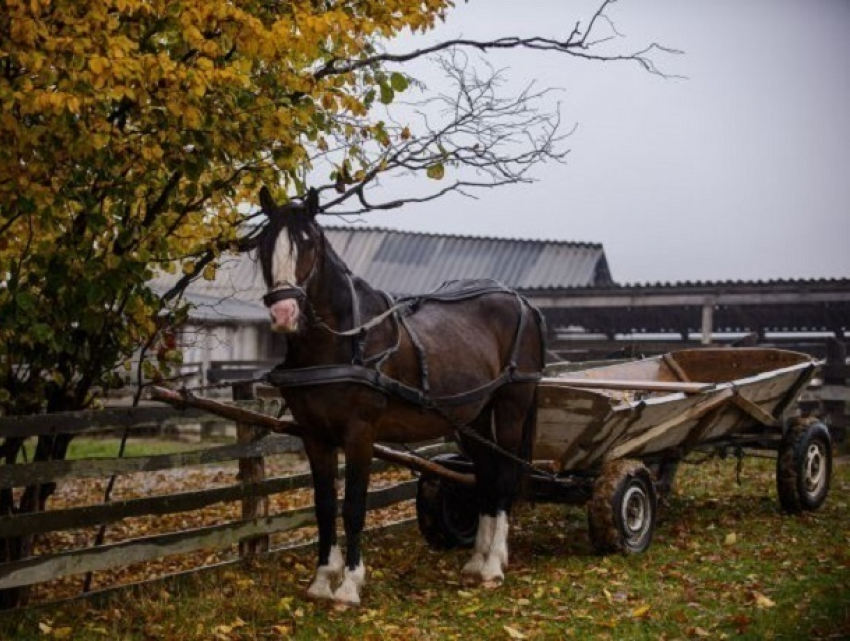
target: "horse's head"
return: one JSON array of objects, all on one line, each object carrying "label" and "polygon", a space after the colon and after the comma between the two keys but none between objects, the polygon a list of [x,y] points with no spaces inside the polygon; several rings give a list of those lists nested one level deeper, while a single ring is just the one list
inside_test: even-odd
[{"label": "horse's head", "polygon": [[270,312],[273,331],[292,333],[301,327],[302,304],[306,299],[308,285],[318,269],[323,235],[315,220],[318,209],[318,194],[312,189],[303,202],[291,202],[281,206],[277,205],[268,190],[264,186],[260,192],[261,207],[268,220],[259,237],[257,248],[263,275],[268,291],[263,300]]}]

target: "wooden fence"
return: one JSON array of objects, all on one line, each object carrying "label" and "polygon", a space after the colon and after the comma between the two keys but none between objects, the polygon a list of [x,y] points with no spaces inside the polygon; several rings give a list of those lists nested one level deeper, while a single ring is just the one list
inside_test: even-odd
[{"label": "wooden fence", "polygon": [[[8,541],[81,528],[106,527],[134,517],[173,515],[227,502],[241,502],[241,517],[225,523],[40,554],[16,560],[0,559],[0,592],[26,594],[26,587],[64,577],[99,572],[211,548],[227,548],[238,543],[239,557],[245,560],[270,549],[269,538],[272,534],[290,531],[315,523],[312,506],[269,514],[269,495],[312,486],[309,473],[268,478],[265,472],[265,457],[293,451],[293,437],[278,435],[247,425],[237,425],[237,443],[215,445],[183,452],[157,455],[28,462],[0,465],[0,492],[46,483],[61,483],[76,479],[107,478],[141,472],[151,472],[238,461],[238,480],[220,487],[104,502],[96,504],[0,516],[0,538]],[[95,435],[108,431],[142,430],[175,419],[199,421],[215,418],[192,409],[182,411],[167,407],[143,407],[27,417],[0,417],[0,438],[22,438],[62,434]],[[372,511],[415,497],[416,481],[405,481],[369,493],[368,507]],[[235,385],[234,392],[235,403],[263,413],[275,413],[280,401],[251,398],[251,386]],[[376,459],[372,470],[380,471],[390,466]],[[24,598],[5,599],[5,603],[19,606]],[[429,453],[444,450],[445,446],[431,446]]]}]

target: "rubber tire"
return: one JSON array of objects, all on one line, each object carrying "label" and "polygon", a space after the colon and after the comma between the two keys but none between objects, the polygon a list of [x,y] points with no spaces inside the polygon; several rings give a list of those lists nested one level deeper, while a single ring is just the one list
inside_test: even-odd
[{"label": "rubber tire", "polygon": [[652,474],[645,465],[636,461],[620,460],[605,464],[594,485],[592,497],[587,506],[589,532],[591,543],[598,554],[622,553],[633,554],[645,551],[651,543],[658,512],[658,498]]},{"label": "rubber tire", "polygon": [[829,490],[832,468],[832,445],[829,430],[823,423],[817,422],[797,424],[788,429],[783,437],[778,454],[776,474],[777,490],[780,505],[785,512],[792,514],[817,510],[825,501]]},{"label": "rubber tire", "polygon": [[[477,532],[479,519],[479,503],[474,489],[431,474],[424,474],[418,479],[416,503],[419,530],[429,545],[437,549],[471,548],[474,544]],[[455,455],[440,455],[432,460],[451,468],[451,462],[460,459]]]}]

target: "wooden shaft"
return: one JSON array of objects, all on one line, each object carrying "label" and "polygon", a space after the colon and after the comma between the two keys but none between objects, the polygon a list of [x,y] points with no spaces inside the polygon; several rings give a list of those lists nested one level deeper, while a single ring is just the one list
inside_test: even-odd
[{"label": "wooden shaft", "polygon": [[[283,433],[298,436],[302,435],[301,428],[291,419],[280,419],[216,401],[155,386],[151,388],[152,398],[179,408],[184,407],[194,407],[236,421],[261,427],[277,433]],[[375,443],[373,449],[374,456],[385,461],[402,465],[415,471],[434,474],[465,485],[475,485],[475,475],[456,472],[429,460],[407,453],[398,451]]]},{"label": "wooden shaft", "polygon": [[153,386],[151,390],[151,396],[155,400],[167,403],[178,408],[191,407],[203,410],[213,414],[239,422],[249,423],[259,427],[265,428],[273,432],[301,436],[300,427],[290,419],[279,419],[235,406],[187,394],[164,388]]},{"label": "wooden shaft", "polygon": [[710,383],[675,381],[647,381],[623,379],[602,379],[567,377],[543,377],[539,383],[544,386],[569,387],[596,389],[603,389],[637,391],[680,392],[694,394],[711,389],[715,385]]}]

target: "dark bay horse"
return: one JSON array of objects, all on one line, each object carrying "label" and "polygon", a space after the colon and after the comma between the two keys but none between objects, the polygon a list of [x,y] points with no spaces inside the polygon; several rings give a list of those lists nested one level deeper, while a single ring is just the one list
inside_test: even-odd
[{"label": "dark bay horse", "polygon": [[[279,386],[296,422],[300,424],[313,478],[319,537],[317,575],[308,590],[308,597],[358,605],[365,574],[360,548],[374,442],[409,443],[444,437],[455,437],[474,464],[480,515],[473,556],[462,570],[464,580],[491,586],[501,584],[508,561],[508,515],[520,484],[521,465],[486,443],[525,459],[530,456],[535,420],[537,382],[544,362],[544,331],[541,314],[519,295],[493,281],[457,281],[433,293],[396,302],[352,274],[317,225],[318,198],[314,191],[304,201],[278,206],[264,187],[259,197],[268,221],[258,238],[257,251],[268,293],[263,299],[270,312],[273,329],[289,335],[286,360],[269,375],[272,383]],[[344,451],[346,465],[343,510],[346,550],[344,561],[336,540],[337,499],[335,486],[338,450]]]}]

